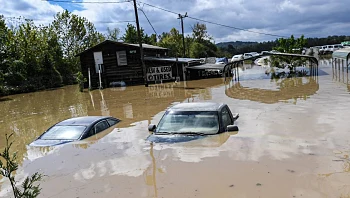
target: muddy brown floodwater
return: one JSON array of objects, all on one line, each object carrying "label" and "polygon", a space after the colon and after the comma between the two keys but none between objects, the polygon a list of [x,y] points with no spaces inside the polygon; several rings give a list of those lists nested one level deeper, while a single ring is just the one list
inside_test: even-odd
[{"label": "muddy brown floodwater", "polygon": [[[221,78],[155,85],[149,87],[137,86],[80,92],[75,85],[53,90],[5,97],[0,100],[0,134],[3,138],[5,133],[15,133],[15,144],[13,149],[18,150],[20,166],[15,176],[20,182],[25,177],[37,171],[47,175],[41,183],[42,190],[40,197],[50,198],[65,197],[200,197],[315,197],[350,197],[350,191],[350,116],[349,73],[332,69],[330,60],[322,60],[317,74],[307,77],[271,79],[264,73],[267,68],[251,65],[246,65],[240,69],[240,81],[225,81]],[[227,103],[232,111],[241,114],[237,124],[241,130],[237,133],[225,133],[188,142],[171,144],[149,143],[146,139],[149,134],[146,127],[151,123],[157,123],[166,109],[177,102],[211,101]],[[72,117],[86,115],[110,115],[123,120],[117,126],[85,141],[78,144],[39,149],[26,146],[47,128],[59,121]],[[11,190],[8,181],[2,178],[0,196],[11,197]],[[5,139],[1,138],[0,147],[4,147]]]}]

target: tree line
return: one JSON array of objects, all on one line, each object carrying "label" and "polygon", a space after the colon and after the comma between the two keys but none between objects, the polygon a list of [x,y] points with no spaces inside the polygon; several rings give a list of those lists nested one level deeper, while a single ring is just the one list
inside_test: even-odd
[{"label": "tree line", "polygon": [[[18,18],[19,23],[16,25],[7,25],[6,21],[4,16],[0,15],[0,96],[10,94],[29,92],[38,90],[54,88],[75,83],[77,83],[77,77],[79,77],[80,65],[79,59],[75,55],[107,39],[121,42],[134,43],[138,43],[138,36],[136,28],[133,24],[127,24],[124,35],[120,35],[120,29],[116,28],[110,29],[109,27],[104,34],[98,31],[93,23],[84,18],[65,10],[56,14],[52,23],[45,25],[37,25],[31,20],[23,18]],[[196,23],[191,28],[193,34],[185,36],[185,57],[199,58],[202,57],[231,57],[236,54],[241,54],[247,52],[270,50],[279,46],[279,40],[257,43],[251,42],[246,45],[242,44],[236,46],[230,44],[226,47],[218,47],[214,42],[213,38],[209,35],[205,24]],[[141,39],[143,43],[164,47],[169,49],[169,56],[176,57],[183,57],[183,48],[182,35],[176,28],[172,28],[169,32],[164,32],[159,35],[153,34],[149,35],[145,33],[143,28],[141,28]],[[310,46],[339,43],[343,41],[350,40],[349,36],[331,36],[327,38],[308,38],[305,46]]]},{"label": "tree line", "polygon": [[[75,55],[107,39],[121,42],[134,43],[138,43],[138,37],[136,27],[132,24],[127,24],[124,34],[120,36],[120,31],[118,28],[110,29],[109,27],[104,35],[96,29],[95,25],[84,18],[65,10],[56,14],[52,23],[45,25],[36,25],[33,21],[21,17],[17,19],[17,25],[7,25],[5,16],[0,15],[0,96],[10,94],[22,93],[59,87],[65,85],[76,83],[80,65],[79,59]],[[219,51],[212,39],[208,34],[205,25],[197,23],[192,28],[193,32],[191,36],[186,36],[186,57],[192,57],[215,56],[219,55]],[[182,57],[182,36],[177,29],[173,28],[168,32],[164,32],[160,35],[152,34],[148,36],[141,27],[141,34],[142,42],[145,43],[165,47],[170,49],[170,56],[174,56]]]},{"label": "tree line", "polygon": [[[224,56],[230,57],[233,55],[238,54],[242,54],[250,52],[255,52],[268,51],[279,46],[279,41],[284,38],[280,38],[273,41],[257,42],[230,42],[226,44],[224,43],[217,44],[221,47],[219,47],[220,51],[224,54]],[[350,36],[346,36],[342,35],[343,36],[329,36],[325,38],[303,38],[306,42],[304,46],[305,47],[321,46],[324,45],[339,44],[344,41],[350,41]]]}]

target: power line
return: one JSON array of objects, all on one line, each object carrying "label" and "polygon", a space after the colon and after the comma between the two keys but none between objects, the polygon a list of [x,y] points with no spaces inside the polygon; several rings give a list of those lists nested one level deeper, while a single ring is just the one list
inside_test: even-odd
[{"label": "power line", "polygon": [[158,35],[155,29],[147,16],[144,11],[143,8],[140,8],[140,4],[139,3],[138,9],[143,13],[146,18],[148,22],[152,28],[156,35],[157,36]]},{"label": "power line", "polygon": [[287,37],[285,36],[278,35],[266,33],[261,32],[253,31],[246,29],[236,27],[232,26],[224,25],[225,24],[220,24],[218,23],[205,20],[192,17],[188,16],[188,18],[195,20],[200,21],[207,23],[216,25],[229,28],[239,30],[245,31],[253,33],[261,34],[270,36],[283,37]]},{"label": "power line", "polygon": [[155,8],[168,12],[174,14],[178,15],[178,13],[172,11],[159,7],[152,5],[144,2],[140,2],[143,3],[145,5]]},{"label": "power line", "polygon": [[131,2],[131,0],[119,1],[74,1],[58,0],[41,0],[44,1],[50,2],[65,3],[78,3],[76,4],[82,3],[80,4],[87,3],[97,3],[101,4],[106,3],[104,4],[111,3],[111,4],[120,3]]},{"label": "power line", "polygon": [[[94,23],[101,23],[106,24],[111,23],[109,24],[116,23],[135,23],[135,21],[131,20],[126,20],[124,21],[91,21]],[[22,20],[26,21],[24,20],[39,21],[47,21],[49,20],[39,19],[34,18],[28,19],[30,18],[25,18],[9,17],[3,17],[7,20],[15,20],[20,21],[18,20]]]},{"label": "power line", "polygon": [[156,35],[157,36],[158,35],[155,29],[151,23],[149,19],[143,10],[139,8],[139,10],[143,13],[146,18],[148,22],[152,28]]},{"label": "power line", "polygon": [[[203,22],[220,26],[233,29],[244,31],[260,34],[271,36],[280,37],[287,37],[285,36],[278,35],[266,33],[256,31],[252,31],[247,29],[231,26],[226,25],[218,23],[205,20],[196,18],[194,17],[187,16],[188,18],[199,21]],[[146,3],[142,2],[143,4],[148,6],[151,7],[162,10],[166,12],[178,15],[180,14],[157,6],[156,6]]]},{"label": "power line", "polygon": [[105,24],[112,23],[135,23],[135,21],[115,21],[111,22],[105,21],[93,21],[93,23],[107,23]]}]

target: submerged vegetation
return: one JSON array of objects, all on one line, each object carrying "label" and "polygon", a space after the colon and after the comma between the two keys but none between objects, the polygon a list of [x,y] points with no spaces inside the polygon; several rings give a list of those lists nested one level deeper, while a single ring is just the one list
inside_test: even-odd
[{"label": "submerged vegetation", "polygon": [[18,163],[16,162],[17,156],[17,152],[11,153],[10,149],[13,143],[14,142],[10,142],[10,138],[12,137],[13,133],[10,135],[5,135],[6,140],[6,144],[4,149],[2,153],[0,153],[0,157],[3,159],[0,159],[0,171],[2,176],[8,178],[12,188],[14,197],[17,198],[33,198],[37,197],[40,193],[41,189],[39,184],[34,184],[42,180],[43,175],[37,172],[30,176],[26,178],[20,186],[19,188],[15,179],[14,172],[18,171]]}]

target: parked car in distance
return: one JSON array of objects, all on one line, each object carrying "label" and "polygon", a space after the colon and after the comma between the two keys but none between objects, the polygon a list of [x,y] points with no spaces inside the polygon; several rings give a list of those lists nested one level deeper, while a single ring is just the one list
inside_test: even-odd
[{"label": "parked car in distance", "polygon": [[243,54],[237,54],[239,55],[235,55],[231,58],[231,62],[240,61],[238,60],[243,60]]},{"label": "parked car in distance", "polygon": [[78,117],[72,118],[59,122],[52,126],[41,135],[28,146],[54,146],[72,142],[82,140],[101,132],[116,124],[120,122],[120,120],[116,118],[108,116],[86,116],[82,117]]},{"label": "parked car in distance", "polygon": [[238,131],[238,127],[233,124],[238,118],[240,114],[232,114],[231,111],[227,105],[222,103],[204,102],[195,102],[193,103],[182,103],[175,105],[167,110],[159,122],[158,126],[153,124],[149,125],[148,130],[152,132],[156,135],[172,135],[176,134],[181,135],[211,135],[220,133],[225,132]]},{"label": "parked car in distance", "polygon": [[251,52],[249,53],[253,56],[259,56],[260,54],[256,52]]},{"label": "parked car in distance", "polygon": [[269,53],[271,51],[261,51],[260,55],[264,55],[265,53]]},{"label": "parked car in distance", "polygon": [[244,53],[243,55],[244,59],[250,58],[253,57],[261,55],[260,54],[256,52],[251,52],[249,53]]}]

